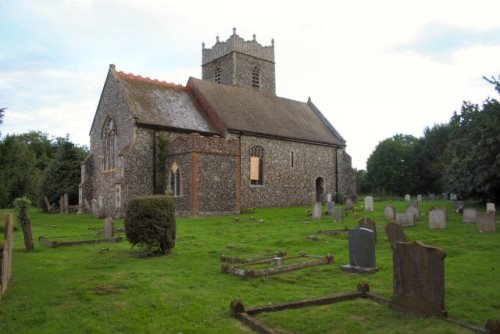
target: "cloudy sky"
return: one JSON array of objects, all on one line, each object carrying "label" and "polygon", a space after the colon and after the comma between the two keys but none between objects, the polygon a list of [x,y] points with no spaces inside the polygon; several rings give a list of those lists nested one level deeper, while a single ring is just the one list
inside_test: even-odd
[{"label": "cloudy sky", "polygon": [[218,34],[223,41],[230,37],[234,26],[241,37],[251,39],[254,32],[262,45],[269,45],[275,39],[277,95],[305,102],[309,96],[347,141],[354,168],[366,168],[366,161],[378,142],[397,133],[421,136],[425,127],[448,121],[453,112],[459,110],[463,100],[480,103],[488,97],[499,98],[482,76],[500,75],[500,1],[472,0],[422,0],[416,1],[394,0],[255,1],[219,0],[188,1],[150,0],[1,0],[0,5],[0,107],[8,107],[1,130],[3,134],[39,130],[54,136],[70,135],[71,141],[88,146],[88,134],[109,65],[113,62],[119,70],[185,85],[189,76],[201,77],[201,42],[211,48]]}]

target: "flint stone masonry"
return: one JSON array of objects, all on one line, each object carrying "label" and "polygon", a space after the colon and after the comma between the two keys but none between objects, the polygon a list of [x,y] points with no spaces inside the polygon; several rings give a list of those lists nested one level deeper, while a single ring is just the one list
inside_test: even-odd
[{"label": "flint stone masonry", "polygon": [[414,226],[415,224],[415,217],[413,213],[397,213],[396,216],[396,223],[401,226],[406,227]]},{"label": "flint stone masonry", "polygon": [[486,212],[489,213],[494,213],[496,212],[495,203],[487,203],[486,206]]},{"label": "flint stone masonry", "polygon": [[474,208],[464,208],[463,211],[463,222],[466,223],[476,223],[477,210]]},{"label": "flint stone masonry", "polygon": [[445,259],[446,253],[440,249],[422,244],[420,241],[409,243],[397,243],[393,258],[393,270],[394,292],[391,301],[393,305],[408,309],[419,314],[430,316],[446,316],[445,303],[444,257]]},{"label": "flint stone masonry", "polygon": [[446,229],[448,220],[448,214],[447,209],[443,208],[439,208],[431,210],[430,209],[429,216],[429,227],[432,229]]},{"label": "flint stone masonry", "polygon": [[496,232],[496,218],[495,213],[477,213],[476,218],[476,224],[478,231],[483,232]]},{"label": "flint stone masonry", "polygon": [[386,206],[384,209],[384,215],[386,219],[386,220],[391,221],[391,222],[396,221],[396,211],[394,207],[390,206]]},{"label": "flint stone masonry", "polygon": [[393,223],[388,223],[385,228],[386,233],[392,249],[394,251],[398,242],[408,242],[408,240],[405,234],[403,229],[400,225]]},{"label": "flint stone masonry", "polygon": [[374,204],[373,197],[369,196],[366,196],[364,200],[364,211],[374,211]]}]

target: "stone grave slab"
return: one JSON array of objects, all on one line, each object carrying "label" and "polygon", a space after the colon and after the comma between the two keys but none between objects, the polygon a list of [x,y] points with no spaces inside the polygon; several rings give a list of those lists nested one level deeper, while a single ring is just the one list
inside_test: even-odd
[{"label": "stone grave slab", "polygon": [[321,202],[316,202],[313,206],[312,215],[312,219],[317,220],[321,220],[322,214],[322,207]]},{"label": "stone grave slab", "polygon": [[396,223],[399,225],[404,227],[413,226],[415,225],[415,218],[413,213],[397,213],[396,216]]},{"label": "stone grave slab", "polygon": [[343,221],[344,217],[344,209],[342,208],[336,207],[333,212],[334,214],[334,220],[337,222]]},{"label": "stone grave slab", "polygon": [[368,229],[362,228],[349,230],[349,249],[350,263],[341,267],[345,271],[355,273],[373,273],[377,271],[375,255],[375,245],[374,232]]},{"label": "stone grave slab", "polygon": [[444,260],[446,253],[439,248],[428,246],[418,241],[409,243],[397,243],[396,248],[393,254],[393,274],[394,288],[391,304],[423,315],[432,316],[446,316],[445,305],[445,290],[444,267]]},{"label": "stone grave slab", "polygon": [[429,211],[429,225],[430,229],[446,229],[448,220],[448,214],[447,209],[443,208],[437,208]]},{"label": "stone grave slab", "polygon": [[374,201],[372,196],[368,196],[364,198],[364,211],[374,211]]},{"label": "stone grave slab", "polygon": [[364,217],[358,220],[358,227],[361,228],[365,228],[370,230],[374,232],[374,239],[376,243],[377,241],[377,232],[375,220],[374,220],[371,218],[368,217]]},{"label": "stone grave slab", "polygon": [[400,225],[393,223],[389,223],[385,226],[385,230],[392,249],[394,251],[396,247],[396,243],[399,242],[408,242],[408,240],[405,234],[403,229]]},{"label": "stone grave slab", "polygon": [[495,213],[477,213],[476,218],[476,224],[478,231],[483,232],[496,232],[496,218]]},{"label": "stone grave slab", "polygon": [[391,222],[396,221],[396,211],[394,207],[390,206],[386,206],[384,209],[384,215],[386,219],[386,220],[391,221]]},{"label": "stone grave slab", "polygon": [[489,213],[495,213],[496,211],[495,203],[487,203],[486,206],[486,212]]},{"label": "stone grave slab", "polygon": [[463,222],[466,223],[476,223],[477,210],[474,208],[464,208],[463,211]]}]

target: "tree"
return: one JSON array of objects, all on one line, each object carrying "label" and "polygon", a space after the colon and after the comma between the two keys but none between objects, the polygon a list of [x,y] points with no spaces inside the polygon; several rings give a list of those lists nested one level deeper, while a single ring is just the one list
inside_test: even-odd
[{"label": "tree", "polygon": [[415,165],[414,148],[417,141],[416,137],[409,135],[397,134],[394,136],[384,140],[378,144],[374,151],[370,156],[367,162],[367,179],[372,191],[380,193],[395,194],[401,195],[414,190],[417,178]]},{"label": "tree", "polygon": [[[0,108],[0,125],[3,124],[3,119],[6,108]],[[1,135],[1,130],[0,132],[0,137]]]}]

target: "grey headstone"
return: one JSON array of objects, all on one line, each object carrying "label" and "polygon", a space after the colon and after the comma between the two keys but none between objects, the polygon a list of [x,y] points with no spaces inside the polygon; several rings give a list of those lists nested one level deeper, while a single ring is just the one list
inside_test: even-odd
[{"label": "grey headstone", "polygon": [[333,212],[334,212],[334,220],[338,222],[343,221],[344,215],[344,209],[342,208],[336,207],[338,208],[335,208]]},{"label": "grey headstone", "polygon": [[342,270],[350,272],[361,273],[371,273],[377,271],[375,255],[375,245],[374,232],[368,229],[362,228],[349,230],[349,246],[350,264],[342,266]]},{"label": "grey headstone", "polygon": [[334,202],[330,201],[328,201],[327,204],[327,210],[329,215],[332,216],[333,216],[334,206]]},{"label": "grey headstone", "polygon": [[91,206],[88,200],[86,199],[83,200],[85,209],[86,212],[91,212],[92,210]]},{"label": "grey headstone", "polygon": [[384,209],[384,215],[386,219],[387,220],[392,222],[396,220],[396,211],[394,207],[390,206],[386,206]]},{"label": "grey headstone", "polygon": [[372,196],[368,196],[364,198],[364,211],[374,211],[374,207],[373,198]]},{"label": "grey headstone", "polygon": [[496,217],[495,213],[477,213],[476,220],[476,224],[478,231],[483,232],[496,232]]},{"label": "grey headstone", "polygon": [[109,217],[105,219],[104,230],[104,236],[107,238],[113,238],[114,236],[114,222],[112,218],[110,217]]},{"label": "grey headstone", "polygon": [[434,209],[429,212],[429,227],[432,229],[446,229],[448,220],[448,216],[447,209],[443,208],[436,208],[438,209]]},{"label": "grey headstone", "polygon": [[104,197],[100,196],[99,195],[97,203],[100,210],[101,209],[105,206],[104,205],[103,198]]},{"label": "grey headstone", "polygon": [[448,194],[446,193],[442,193],[442,199],[444,200],[448,200]]},{"label": "grey headstone", "polygon": [[374,239],[376,243],[377,241],[377,232],[375,220],[369,217],[363,217],[358,220],[358,227],[361,228],[365,228],[370,230],[374,232]]},{"label": "grey headstone", "polygon": [[316,202],[313,207],[312,214],[312,218],[316,220],[321,220],[322,214],[321,209],[322,211],[322,207],[321,202]]},{"label": "grey headstone", "polygon": [[463,222],[466,223],[476,223],[477,210],[474,208],[464,208],[463,211]]},{"label": "grey headstone", "polygon": [[392,249],[394,251],[396,247],[396,243],[399,242],[408,242],[408,240],[405,234],[403,229],[400,225],[393,223],[389,223],[385,226],[385,230]]},{"label": "grey headstone", "polygon": [[422,201],[422,196],[423,195],[419,194],[417,196],[417,201],[420,202]]},{"label": "grey headstone", "polygon": [[393,274],[394,294],[391,300],[391,304],[407,309],[419,314],[431,316],[437,316],[441,317],[446,315],[445,306],[445,295],[444,260],[446,253],[440,249],[425,245],[418,241],[409,243],[397,243],[393,258]]},{"label": "grey headstone", "polygon": [[69,197],[67,193],[66,192],[63,196],[63,198],[64,204],[63,202],[64,208],[64,213],[67,214],[69,213]]},{"label": "grey headstone", "polygon": [[450,200],[453,201],[457,201],[457,194],[455,193],[450,193]]},{"label": "grey headstone", "polygon": [[435,194],[429,194],[428,196],[430,201],[434,201],[435,199]]},{"label": "grey headstone", "polygon": [[496,211],[495,203],[487,203],[486,208],[486,212],[489,213],[495,213]]},{"label": "grey headstone", "polygon": [[411,195],[410,194],[406,194],[404,197],[405,201],[409,202],[410,200],[411,202]]},{"label": "grey headstone", "polygon": [[404,227],[413,226],[415,225],[415,218],[413,213],[397,213],[396,216],[396,223],[399,225]]},{"label": "grey headstone", "polygon": [[97,217],[99,216],[99,210],[100,212],[98,205],[98,203],[96,199],[92,199],[91,202],[91,204],[92,214]]},{"label": "grey headstone", "polygon": [[459,212],[457,211],[462,211],[464,209],[465,203],[464,201],[460,201],[457,200],[453,201],[453,206],[455,210],[455,211]]},{"label": "grey headstone", "polygon": [[347,200],[346,198],[345,205],[346,210],[352,210],[353,208],[353,202],[349,197]]},{"label": "grey headstone", "polygon": [[326,200],[327,202],[331,202],[332,200],[332,194],[328,193],[326,195]]},{"label": "grey headstone", "polygon": [[406,211],[407,214],[413,214],[415,222],[416,221],[418,221],[420,217],[418,207],[413,206],[409,206]]},{"label": "grey headstone", "polygon": [[419,206],[419,201],[415,200],[413,200],[408,203],[408,207],[413,207],[418,208]]}]

